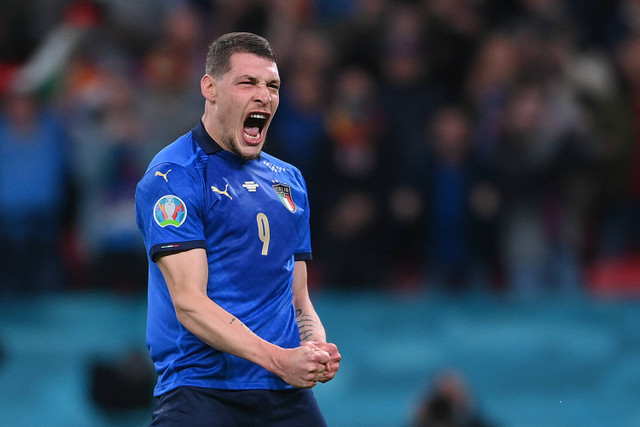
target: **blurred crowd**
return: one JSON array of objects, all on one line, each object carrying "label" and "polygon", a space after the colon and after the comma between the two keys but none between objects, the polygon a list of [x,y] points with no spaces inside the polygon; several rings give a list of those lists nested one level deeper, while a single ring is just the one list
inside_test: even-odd
[{"label": "blurred crowd", "polygon": [[146,289],[146,256],[134,215],[134,188],[155,152],[195,126],[205,105],[198,89],[209,42],[227,31],[250,31],[265,36],[274,46],[283,83],[279,110],[272,125],[265,150],[299,167],[305,175],[311,198],[314,257],[310,271],[311,287],[326,287],[459,292],[482,290],[525,296],[551,292],[585,293],[589,271],[602,262],[632,259],[640,253],[640,77],[640,0],[139,0],[4,0],[0,6],[0,73],[2,108],[0,115],[0,289],[4,292],[88,288],[137,292]]}]

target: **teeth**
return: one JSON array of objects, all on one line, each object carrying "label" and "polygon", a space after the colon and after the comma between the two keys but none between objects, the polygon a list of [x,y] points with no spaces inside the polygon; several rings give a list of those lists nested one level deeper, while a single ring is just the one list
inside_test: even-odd
[{"label": "teeth", "polygon": [[244,133],[244,136],[249,139],[254,140],[258,140],[260,138],[260,134],[256,136],[252,136],[246,133]]},{"label": "teeth", "polygon": [[258,113],[253,113],[248,117],[256,119],[261,119],[266,120],[267,118],[268,117],[264,114]]}]

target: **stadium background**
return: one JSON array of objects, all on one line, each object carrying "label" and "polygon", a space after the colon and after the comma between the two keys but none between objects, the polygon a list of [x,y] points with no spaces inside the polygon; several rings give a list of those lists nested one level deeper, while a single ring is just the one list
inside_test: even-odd
[{"label": "stadium background", "polygon": [[203,109],[198,84],[208,41],[229,30],[248,30],[266,36],[274,45],[284,86],[266,150],[302,168],[311,194],[314,253],[310,283],[318,311],[344,358],[339,377],[315,391],[331,426],[410,426],[421,403],[443,378],[465,390],[471,412],[493,426],[640,426],[640,310],[640,129],[640,2],[633,0],[402,0],[139,1],[109,0],[4,0],[0,5],[0,213],[0,424],[14,426],[142,426],[148,421],[150,376],[144,341],[146,260],[133,216],[133,190],[152,153],[192,127]]}]

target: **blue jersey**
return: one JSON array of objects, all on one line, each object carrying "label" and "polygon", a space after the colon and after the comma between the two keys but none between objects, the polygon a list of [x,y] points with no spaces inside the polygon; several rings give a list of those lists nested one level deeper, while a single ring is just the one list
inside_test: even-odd
[{"label": "blue jersey", "polygon": [[165,280],[155,261],[158,254],[199,248],[206,248],[209,270],[207,293],[212,300],[242,321],[246,326],[263,339],[285,348],[298,347],[300,340],[292,299],[293,261],[311,259],[308,200],[305,183],[298,169],[265,153],[258,159],[245,162],[232,153],[221,149],[206,132],[201,122],[197,127],[158,153],[138,185],[136,193],[136,217],[148,252],[149,266],[147,344],[159,377],[155,392],[156,397],[179,386],[193,386],[218,389],[285,389],[291,387],[280,378],[254,363],[212,348],[187,330],[177,319]]}]

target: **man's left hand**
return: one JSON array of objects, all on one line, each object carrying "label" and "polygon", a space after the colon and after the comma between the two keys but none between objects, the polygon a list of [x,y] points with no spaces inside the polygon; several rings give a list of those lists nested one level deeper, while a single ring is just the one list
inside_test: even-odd
[{"label": "man's left hand", "polygon": [[336,345],[332,343],[318,342],[315,341],[311,343],[320,349],[328,353],[330,357],[330,361],[325,364],[326,369],[321,375],[318,380],[320,382],[325,383],[333,379],[338,371],[341,359],[341,356]]}]

